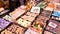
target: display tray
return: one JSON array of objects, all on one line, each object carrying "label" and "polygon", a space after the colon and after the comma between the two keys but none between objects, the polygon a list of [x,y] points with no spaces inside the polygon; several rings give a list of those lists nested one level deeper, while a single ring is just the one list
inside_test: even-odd
[{"label": "display tray", "polygon": [[35,29],[31,28],[28,28],[26,32],[23,34],[40,34],[37,32],[33,30]]},{"label": "display tray", "polygon": [[0,18],[0,32],[6,28],[12,23],[2,18]]},{"label": "display tray", "polygon": [[8,34],[8,33],[11,34],[23,34],[25,30],[26,29],[16,24],[14,24],[12,23],[9,27],[2,31],[1,34],[5,34],[3,33]]},{"label": "display tray", "polygon": [[47,25],[46,30],[48,30],[57,34],[59,34],[60,32],[59,28],[60,29],[59,25],[60,27],[60,23],[54,20],[49,20],[49,24]]},{"label": "display tray", "polygon": [[[3,11],[0,11],[0,34],[60,34],[60,3],[59,3],[60,1],[59,0],[56,1],[56,0],[53,0],[53,1],[52,0],[51,1],[50,0],[48,1],[49,0],[42,1],[39,3],[38,4],[36,3],[37,5],[36,6],[32,6],[33,4],[35,5],[34,2],[35,2],[35,0],[31,0],[31,2],[28,3],[28,5],[22,5],[15,9],[14,11],[12,11],[11,10],[9,11],[9,10],[3,10],[2,8],[1,10],[3,10]],[[58,2],[57,4],[56,2]],[[54,1],[54,2],[53,1]],[[59,2],[58,1],[59,1]]]},{"label": "display tray", "polygon": [[45,34],[55,34],[49,31],[45,30],[44,33]]}]

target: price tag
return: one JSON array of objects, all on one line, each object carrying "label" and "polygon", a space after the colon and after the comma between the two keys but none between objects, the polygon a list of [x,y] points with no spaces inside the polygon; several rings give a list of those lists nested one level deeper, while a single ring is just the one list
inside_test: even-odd
[{"label": "price tag", "polygon": [[53,28],[56,28],[58,26],[54,23],[52,22],[51,21],[48,25]]},{"label": "price tag", "polygon": [[40,13],[40,7],[32,7],[31,12],[36,13]]}]

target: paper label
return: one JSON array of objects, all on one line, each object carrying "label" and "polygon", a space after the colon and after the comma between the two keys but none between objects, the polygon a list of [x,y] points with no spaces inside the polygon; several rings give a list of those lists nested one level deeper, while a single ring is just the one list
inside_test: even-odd
[{"label": "paper label", "polygon": [[52,28],[56,28],[58,26],[54,23],[52,22],[51,21],[48,25],[52,27]]},{"label": "paper label", "polygon": [[31,12],[36,13],[40,13],[40,7],[32,7]]}]

